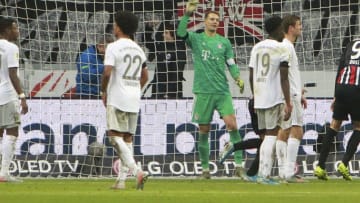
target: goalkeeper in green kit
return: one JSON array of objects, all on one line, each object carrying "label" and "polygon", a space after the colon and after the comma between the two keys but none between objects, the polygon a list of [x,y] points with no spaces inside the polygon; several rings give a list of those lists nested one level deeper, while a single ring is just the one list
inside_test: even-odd
[{"label": "goalkeeper in green kit", "polygon": [[[213,10],[206,13],[204,22],[205,26],[204,32],[200,33],[191,32],[187,32],[187,26],[188,20],[197,6],[198,0],[189,0],[186,6],[185,14],[180,21],[177,31],[177,35],[183,39],[192,50],[194,65],[194,82],[193,86],[194,102],[192,116],[192,121],[199,124],[199,135],[198,148],[202,169],[202,174],[201,178],[210,179],[209,164],[209,139],[210,123],[212,119],[214,111],[217,110],[223,120],[230,135],[230,142],[235,143],[241,140],[236,121],[235,113],[225,71],[227,66],[232,76],[235,79],[242,93],[244,89],[244,82],[240,78],[239,70],[234,59],[234,55],[230,41],[224,37],[216,33],[219,23],[219,14]],[[234,153],[236,167],[235,174],[241,178],[243,173],[242,162],[242,151],[238,151]]]}]

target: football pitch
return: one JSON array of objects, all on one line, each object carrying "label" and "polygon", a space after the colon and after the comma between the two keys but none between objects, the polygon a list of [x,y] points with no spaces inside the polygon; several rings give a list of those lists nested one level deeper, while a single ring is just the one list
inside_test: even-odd
[{"label": "football pitch", "polygon": [[309,183],[295,184],[265,185],[244,182],[240,180],[234,179],[225,180],[223,179],[201,180],[193,179],[160,179],[150,178],[146,184],[144,191],[139,191],[135,190],[135,179],[130,179],[127,183],[125,190],[113,190],[109,189],[113,182],[113,179],[88,179],[84,180],[76,179],[25,179],[23,183],[0,183],[0,203],[39,203],[43,202],[50,203],[90,203],[94,202],[109,203],[115,202],[130,203],[148,202],[160,203],[164,202],[175,203],[198,203],[202,202],[207,203],[223,203],[227,202],[248,203],[266,202],[277,203],[281,202],[292,203],[298,202],[305,203],[313,202],[318,203],[351,203],[360,201],[360,179],[356,179],[351,182],[347,182],[341,179],[333,179],[326,182],[311,179]]}]

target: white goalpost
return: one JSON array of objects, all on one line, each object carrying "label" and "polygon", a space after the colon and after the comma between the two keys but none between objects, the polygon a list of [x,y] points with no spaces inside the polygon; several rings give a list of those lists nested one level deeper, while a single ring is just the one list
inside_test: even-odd
[{"label": "white goalpost", "polygon": [[[20,67],[21,79],[28,97],[29,113],[23,116],[19,139],[16,145],[16,155],[11,165],[11,174],[22,177],[112,177],[117,175],[119,162],[115,152],[106,137],[106,122],[105,109],[100,99],[77,99],[73,91],[76,84],[76,63],[78,55],[90,45],[95,45],[101,37],[112,32],[113,14],[122,9],[133,11],[139,18],[139,28],[134,38],[144,49],[147,55],[150,80],[144,94],[139,115],[137,132],[134,138],[134,152],[136,161],[141,165],[143,169],[158,177],[171,177],[196,176],[202,173],[197,148],[198,126],[191,122],[193,69],[192,54],[178,38],[172,46],[163,40],[163,28],[174,31],[184,11],[186,0],[140,0],[128,1],[109,0],[105,1],[85,0],[0,0],[0,16],[10,16],[17,20],[20,32]],[[263,27],[264,19],[274,14],[282,16],[293,14],[300,16],[303,28],[302,35],[297,41],[295,46],[300,65],[302,80],[307,90],[308,106],[304,113],[304,138],[301,143],[296,169],[299,175],[312,176],[318,155],[316,151],[318,137],[325,135],[327,125],[331,120],[330,105],[333,97],[335,76],[338,62],[343,50],[354,34],[358,34],[360,19],[358,0],[334,0],[326,1],[304,0],[199,0],[199,6],[189,23],[188,30],[200,32],[203,28],[202,20],[206,11],[215,10],[220,13],[220,28],[218,32],[231,40],[242,78],[245,82],[245,93],[240,95],[234,81],[229,77],[240,135],[245,139],[258,137],[252,130],[249,113],[247,109],[248,99],[251,95],[248,80],[248,67],[251,49],[253,45],[266,37]],[[234,168],[233,156],[223,166],[217,163],[219,151],[229,139],[224,123],[216,113],[211,124],[210,141],[210,170],[213,176],[222,177],[232,177]],[[336,145],[330,154],[327,164],[328,174],[337,175],[336,168],[343,155],[352,130],[350,122],[344,122],[337,139]],[[359,176],[360,159],[359,149],[349,165],[353,176]],[[255,148],[243,151],[244,164],[247,169],[255,156]],[[164,64],[170,51],[177,53],[175,66],[164,68]],[[167,84],[176,82],[176,89],[171,89]],[[273,173],[278,174],[275,166]],[[177,78],[174,82],[170,77]]]}]

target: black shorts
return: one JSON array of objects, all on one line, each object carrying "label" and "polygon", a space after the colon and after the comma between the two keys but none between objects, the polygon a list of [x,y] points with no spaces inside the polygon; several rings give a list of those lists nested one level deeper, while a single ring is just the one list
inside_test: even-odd
[{"label": "black shorts", "polygon": [[354,121],[360,121],[360,88],[358,88],[351,86],[341,85],[337,85],[335,88],[335,95],[336,99],[334,104],[333,119],[338,120],[348,120],[348,115],[350,115],[351,120]]}]

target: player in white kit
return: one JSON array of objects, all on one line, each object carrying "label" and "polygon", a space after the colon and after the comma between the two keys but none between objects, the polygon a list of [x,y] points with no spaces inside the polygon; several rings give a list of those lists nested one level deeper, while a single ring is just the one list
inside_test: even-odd
[{"label": "player in white kit", "polygon": [[298,60],[295,49],[294,44],[297,38],[301,35],[302,27],[300,18],[295,15],[290,15],[283,17],[282,23],[285,35],[283,43],[290,52],[289,69],[290,92],[293,109],[290,120],[286,121],[283,127],[279,132],[276,144],[276,152],[279,169],[279,177],[289,183],[300,183],[305,181],[301,178],[295,175],[295,166],[298,150],[303,134],[302,126],[303,124],[303,108],[307,108],[307,103],[303,93]]},{"label": "player in white kit", "polygon": [[[21,112],[22,114],[26,114],[28,111],[25,95],[22,89],[18,75],[19,61],[19,48],[13,42],[18,40],[19,32],[17,24],[14,19],[4,17],[0,17],[0,157],[1,163],[0,182],[20,182],[22,181],[14,177],[9,174],[9,167],[14,154],[16,141],[18,136],[20,123],[19,100],[20,98]],[[5,135],[3,135],[5,131]]]},{"label": "player in white kit", "polygon": [[[109,140],[116,150],[121,161],[137,178],[137,189],[142,189],[147,178],[148,174],[138,167],[133,157],[132,137],[135,133],[137,124],[138,113],[140,108],[141,92],[142,88],[148,80],[148,73],[145,61],[146,57],[144,52],[139,45],[131,39],[138,27],[138,19],[133,13],[126,11],[118,11],[115,16],[114,33],[117,40],[109,44],[105,52],[104,69],[102,80],[102,99],[107,111],[107,124]],[[125,183],[126,173],[125,176],[119,176],[112,188],[115,189],[125,189]]]},{"label": "player in white kit", "polygon": [[255,45],[251,52],[250,62],[249,66],[250,70],[250,83],[252,92],[254,96],[254,107],[258,116],[258,122],[259,130],[265,129],[265,136],[260,148],[260,162],[258,176],[259,174],[259,182],[266,184],[277,184],[277,182],[271,179],[270,175],[273,163],[273,159],[275,152],[276,137],[280,128],[281,128],[284,120],[288,120],[291,114],[292,106],[290,99],[290,89],[288,77],[289,60],[290,54],[287,48],[281,42],[283,38],[282,19],[277,16],[273,16],[265,21],[265,31],[269,34],[269,38],[262,41]]}]

